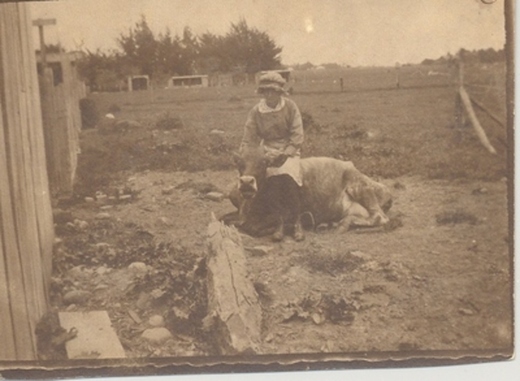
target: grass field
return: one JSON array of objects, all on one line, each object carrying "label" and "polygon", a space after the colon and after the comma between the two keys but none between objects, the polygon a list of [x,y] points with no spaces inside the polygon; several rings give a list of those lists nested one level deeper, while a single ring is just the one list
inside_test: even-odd
[{"label": "grass field", "polygon": [[[429,71],[454,74],[451,67],[408,66],[401,68],[401,89],[395,88],[395,69],[369,68],[338,71],[320,70],[305,72],[296,72],[293,99],[297,102],[304,117],[306,134],[303,156],[324,155],[352,160],[358,168],[370,175],[385,178],[391,178],[403,175],[414,175],[434,179],[471,179],[496,180],[506,176],[506,164],[505,129],[483,113],[478,114],[498,154],[494,156],[487,153],[469,124],[459,126],[455,120],[457,89],[453,76],[427,76]],[[231,152],[238,147],[247,113],[257,100],[253,85],[240,87],[158,90],[129,93],[100,93],[91,95],[101,115],[118,108],[117,118],[139,121],[144,128],[99,136],[92,131],[85,131],[82,137],[82,158],[78,172],[80,186],[106,181],[106,176],[120,169],[181,170],[232,169]],[[504,82],[497,79],[504,76],[503,67],[482,68],[474,66],[467,76],[469,80],[468,91],[505,120]],[[344,92],[340,92],[337,81],[340,76],[345,80]],[[168,131],[168,121],[180,122]],[[224,133],[212,135],[211,130],[218,130]]]}]

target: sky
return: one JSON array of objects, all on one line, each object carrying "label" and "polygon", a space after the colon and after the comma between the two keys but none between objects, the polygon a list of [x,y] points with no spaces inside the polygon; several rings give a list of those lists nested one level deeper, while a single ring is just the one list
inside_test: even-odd
[{"label": "sky", "polygon": [[[265,32],[283,49],[281,56],[283,64],[289,65],[310,62],[314,64],[335,63],[354,66],[392,66],[398,63],[419,63],[426,58],[436,59],[448,53],[455,54],[461,47],[469,50],[487,48],[502,49],[505,42],[503,0],[56,0],[30,3],[32,18],[56,18],[57,25],[45,27],[45,39],[47,43],[60,43],[67,49],[109,50],[117,48],[116,38],[127,31],[144,15],[153,33],[164,33],[168,28],[173,35],[181,35],[184,27],[189,26],[196,36],[207,32],[224,36],[229,30],[231,24],[244,18],[249,26]],[[35,27],[35,43],[39,42]]]}]

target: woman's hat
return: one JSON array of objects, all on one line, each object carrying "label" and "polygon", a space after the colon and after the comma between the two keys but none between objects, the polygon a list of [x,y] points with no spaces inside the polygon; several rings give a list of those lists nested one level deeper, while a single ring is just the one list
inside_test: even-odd
[{"label": "woman's hat", "polygon": [[281,93],[287,93],[283,88],[286,82],[284,78],[278,73],[273,71],[268,72],[264,73],[260,76],[259,80],[259,84],[257,89],[257,93],[261,94],[265,90],[269,89],[274,90]]}]

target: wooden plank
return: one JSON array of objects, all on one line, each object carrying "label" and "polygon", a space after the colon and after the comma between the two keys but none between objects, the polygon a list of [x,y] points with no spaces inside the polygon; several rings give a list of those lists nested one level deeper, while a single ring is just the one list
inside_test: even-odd
[{"label": "wooden plank", "polygon": [[465,108],[469,118],[474,128],[479,139],[484,147],[492,154],[496,154],[496,151],[489,141],[485,133],[485,132],[477,118],[473,109],[471,103],[469,96],[463,86],[459,86],[459,93],[463,104]]},{"label": "wooden plank", "polygon": [[112,327],[110,319],[106,311],[90,311],[88,312],[59,312],[60,325],[68,331],[75,328],[78,332],[76,337],[65,344],[67,353],[69,359],[108,359],[123,358],[127,357],[116,333]]},{"label": "wooden plank", "polygon": [[[52,266],[52,255],[54,239],[54,228],[49,193],[46,168],[41,115],[41,108],[39,100],[39,90],[34,49],[30,35],[31,27],[30,16],[25,5],[20,11],[20,18],[22,57],[24,63],[27,68],[24,72],[25,79],[24,86],[24,99],[27,105],[27,112],[26,116],[29,136],[29,151],[31,164],[29,168],[29,174],[34,190],[32,197],[35,213],[35,237],[38,241],[37,251],[34,255],[39,261],[32,258],[31,262],[37,264],[33,268],[33,278],[35,282],[36,302],[32,321],[33,327],[48,307],[48,295]],[[47,261],[45,267],[43,267],[45,257]]]},{"label": "wooden plank", "polygon": [[[35,69],[30,64],[29,58],[25,52],[25,46],[28,42],[28,30],[23,28],[26,22],[26,8],[24,4],[18,4],[18,16],[16,20],[16,29],[18,41],[13,59],[17,64],[17,103],[19,121],[16,129],[22,134],[20,143],[22,163],[16,170],[20,172],[21,188],[24,192],[22,201],[25,205],[26,213],[18,218],[20,225],[19,245],[22,249],[19,254],[23,274],[24,288],[27,300],[26,312],[28,318],[31,340],[36,327],[36,323],[46,309],[41,278],[42,274],[39,239],[38,237],[36,208],[34,199],[36,191],[32,171],[40,169],[45,164],[32,159],[32,149],[31,132],[35,119],[30,104],[29,93],[30,77],[28,73]],[[27,349],[28,356],[36,356],[36,342],[32,339],[32,353]]]},{"label": "wooden plank", "polygon": [[213,333],[222,354],[256,353],[260,338],[262,313],[257,294],[251,282],[248,278],[247,265],[240,236],[235,228],[226,226],[212,217],[212,221],[208,227],[208,233],[209,249],[207,258],[208,278],[208,316],[206,322],[213,329]]},{"label": "wooden plank", "polygon": [[19,89],[17,87],[20,67],[16,59],[17,45],[19,41],[17,37],[18,4],[4,4],[0,17],[0,23],[4,25],[3,31],[0,35],[2,39],[2,51],[1,56],[4,83],[3,106],[6,116],[5,121],[7,144],[6,148],[9,174],[9,180],[11,187],[11,206],[14,218],[12,229],[16,242],[17,250],[9,253],[8,258],[8,273],[11,298],[17,306],[11,305],[17,352],[17,359],[24,360],[30,360],[35,358],[35,353],[31,353],[33,346],[33,340],[27,310],[28,302],[25,290],[23,270],[21,266],[20,256],[26,247],[23,237],[24,226],[21,218],[26,212],[24,198],[22,194],[21,184],[23,180],[19,170],[24,165],[20,144],[22,139],[18,127],[20,123],[18,104]]},{"label": "wooden plank", "polygon": [[[16,360],[16,348],[15,344],[13,323],[11,315],[11,307],[12,303],[9,290],[8,268],[7,264],[9,254],[16,251],[15,239],[8,229],[14,224],[10,206],[11,200],[8,182],[8,168],[7,159],[5,154],[6,146],[4,131],[2,103],[2,95],[0,92],[0,320],[1,324],[0,329],[0,360]],[[2,47],[2,42],[0,38],[0,82],[3,80],[1,67]]]}]

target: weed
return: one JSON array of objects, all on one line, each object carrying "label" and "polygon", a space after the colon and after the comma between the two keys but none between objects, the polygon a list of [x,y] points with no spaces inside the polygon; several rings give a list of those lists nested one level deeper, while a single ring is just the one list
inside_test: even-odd
[{"label": "weed", "polygon": [[455,224],[466,223],[474,225],[478,223],[478,218],[473,214],[460,209],[456,210],[443,212],[436,215],[436,221],[438,225],[446,225]]}]

